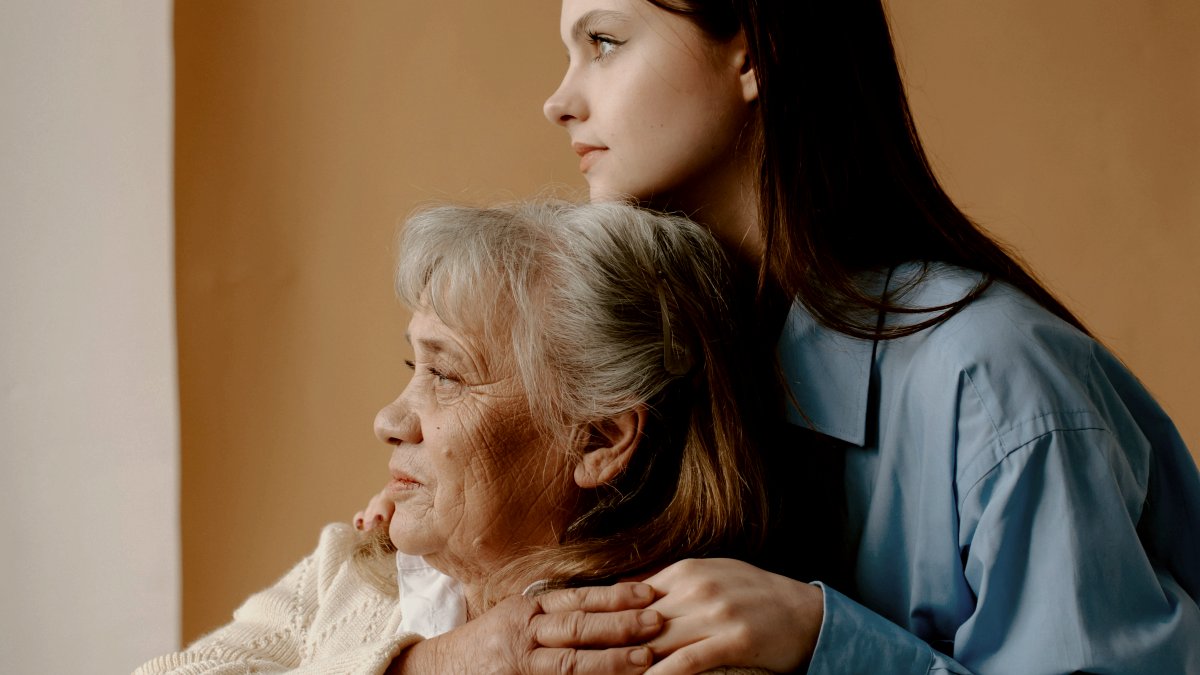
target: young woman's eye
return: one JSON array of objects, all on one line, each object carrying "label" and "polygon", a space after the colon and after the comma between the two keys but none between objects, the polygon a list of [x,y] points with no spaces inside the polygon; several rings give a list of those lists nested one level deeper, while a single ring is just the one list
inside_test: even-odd
[{"label": "young woman's eye", "polygon": [[588,38],[589,42],[593,47],[595,51],[595,55],[594,60],[599,61],[607,58],[613,54],[619,46],[623,45],[624,41],[618,40],[608,35],[593,33],[589,33]]}]

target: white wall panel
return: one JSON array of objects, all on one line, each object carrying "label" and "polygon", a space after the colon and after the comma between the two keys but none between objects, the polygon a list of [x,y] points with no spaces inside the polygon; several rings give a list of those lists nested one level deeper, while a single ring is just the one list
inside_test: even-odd
[{"label": "white wall panel", "polygon": [[0,509],[0,673],[127,672],[151,655],[175,649],[179,634],[178,427],[174,329],[171,184],[171,3],[147,1],[98,3],[87,0],[8,0],[0,5]]}]

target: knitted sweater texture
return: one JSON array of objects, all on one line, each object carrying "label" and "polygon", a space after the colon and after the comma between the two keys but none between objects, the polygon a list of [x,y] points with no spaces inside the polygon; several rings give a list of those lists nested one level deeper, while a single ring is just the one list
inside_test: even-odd
[{"label": "knitted sweater texture", "polygon": [[185,650],[151,660],[135,671],[135,675],[232,675],[289,672],[311,675],[351,674],[356,675],[381,674],[402,650],[423,638],[414,633],[396,634],[401,618],[394,583],[390,594],[367,580],[370,573],[395,579],[394,560],[356,556],[360,541],[357,531],[345,524],[332,524],[323,529],[318,547],[273,586],[254,595],[235,611],[232,622],[197,640]]}]

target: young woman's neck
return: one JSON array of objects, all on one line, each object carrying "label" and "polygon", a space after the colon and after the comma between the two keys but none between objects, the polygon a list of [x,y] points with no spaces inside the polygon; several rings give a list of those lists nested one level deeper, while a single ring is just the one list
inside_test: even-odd
[{"label": "young woman's neck", "polygon": [[720,198],[707,203],[688,214],[692,219],[708,228],[736,263],[757,269],[764,254],[764,246],[757,192],[752,189],[731,190]]},{"label": "young woman's neck", "polygon": [[757,167],[750,162],[746,153],[738,153],[740,160],[726,170],[711,176],[700,185],[690,186],[685,195],[675,195],[654,206],[666,210],[682,211],[691,219],[709,229],[738,267],[745,267],[757,270],[764,256],[764,240],[761,222],[757,184]]}]

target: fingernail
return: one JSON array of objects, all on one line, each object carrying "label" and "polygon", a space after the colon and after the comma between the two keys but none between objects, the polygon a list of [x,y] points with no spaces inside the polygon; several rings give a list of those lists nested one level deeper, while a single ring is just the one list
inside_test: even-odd
[{"label": "fingernail", "polygon": [[658,612],[651,610],[645,610],[639,614],[638,618],[640,623],[644,626],[654,626],[658,625],[660,621]]},{"label": "fingernail", "polygon": [[653,588],[646,584],[638,584],[634,586],[633,592],[636,598],[644,600],[653,598],[654,594]]},{"label": "fingernail", "polygon": [[644,666],[649,665],[651,658],[651,654],[649,648],[641,648],[630,652],[630,661],[632,665],[639,666]]}]

